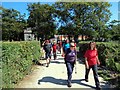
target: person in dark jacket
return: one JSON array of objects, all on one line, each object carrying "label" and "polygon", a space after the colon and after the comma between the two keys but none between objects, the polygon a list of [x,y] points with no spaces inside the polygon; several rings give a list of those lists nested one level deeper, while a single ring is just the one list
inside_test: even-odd
[{"label": "person in dark jacket", "polygon": [[44,48],[45,52],[46,61],[47,65],[46,67],[48,67],[50,63],[51,58],[51,54],[52,46],[50,42],[48,41],[50,40],[46,40],[43,48]]}]

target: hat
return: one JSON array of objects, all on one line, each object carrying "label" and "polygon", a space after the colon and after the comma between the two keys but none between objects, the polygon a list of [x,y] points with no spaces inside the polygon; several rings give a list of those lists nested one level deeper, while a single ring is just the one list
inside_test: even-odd
[{"label": "hat", "polygon": [[74,43],[70,43],[70,46],[74,47],[76,45]]}]

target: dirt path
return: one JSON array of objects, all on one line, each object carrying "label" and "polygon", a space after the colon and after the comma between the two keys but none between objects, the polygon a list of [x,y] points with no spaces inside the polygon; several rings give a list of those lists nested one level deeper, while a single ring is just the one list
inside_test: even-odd
[{"label": "dirt path", "polygon": [[[43,66],[37,66],[37,67],[33,72],[33,73],[27,76],[23,79],[24,80],[20,82],[16,88],[68,88],[67,85],[67,80],[66,82],[67,76],[67,72],[66,67],[64,63],[63,56],[62,58],[60,54],[58,54],[58,58],[59,59],[55,60],[52,59],[50,64],[49,67]],[[75,73],[75,68],[74,70],[72,80],[72,87],[70,88],[90,88],[94,89],[95,88],[95,84],[93,75],[92,70],[90,71],[89,78],[89,82],[85,82],[84,79],[85,68],[84,64],[79,63],[79,59],[78,61],[77,64],[76,68],[77,66],[77,73]],[[102,88],[106,90],[108,87],[109,89],[109,85],[104,81],[103,80],[100,76],[99,78],[100,82]],[[43,63],[45,62],[44,60]]]}]

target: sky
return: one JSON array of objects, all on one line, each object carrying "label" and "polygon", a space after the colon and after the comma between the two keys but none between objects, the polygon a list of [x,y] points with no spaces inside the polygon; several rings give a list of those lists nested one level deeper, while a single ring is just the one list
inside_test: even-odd
[{"label": "sky", "polygon": [[[22,14],[26,13],[24,14],[26,14],[26,18],[24,19],[27,19],[29,14],[27,8],[27,4],[32,3],[34,2],[2,2],[2,6],[5,8],[9,9],[13,9],[12,8],[18,11]],[[110,2],[111,5],[113,5],[109,8],[112,14],[111,19],[110,17],[110,21],[114,20],[118,20],[118,2]],[[52,0],[48,3],[53,3],[55,2],[51,2],[56,0]],[[49,2],[42,2],[42,4],[47,3]],[[10,0],[8,0],[8,1],[9,1]],[[120,3],[119,2],[119,4],[120,4]]]}]

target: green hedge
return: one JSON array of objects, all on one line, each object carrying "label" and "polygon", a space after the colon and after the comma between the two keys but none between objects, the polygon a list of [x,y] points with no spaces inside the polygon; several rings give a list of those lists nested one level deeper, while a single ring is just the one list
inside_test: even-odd
[{"label": "green hedge", "polygon": [[[99,57],[101,64],[102,65],[107,67],[112,70],[119,72],[120,72],[120,45],[116,42],[97,42],[97,46]],[[88,42],[86,43],[84,42],[79,44],[79,49],[80,55],[82,58],[84,54],[88,47]]]},{"label": "green hedge", "polygon": [[40,50],[40,46],[39,42],[35,41],[30,41],[26,42],[3,42],[2,45],[2,81],[3,79],[2,86],[4,88],[12,88],[14,87],[14,83],[15,84],[20,80],[26,75],[29,74],[30,71],[32,67],[33,63],[32,61],[35,60],[39,60],[39,59],[41,56]]}]

